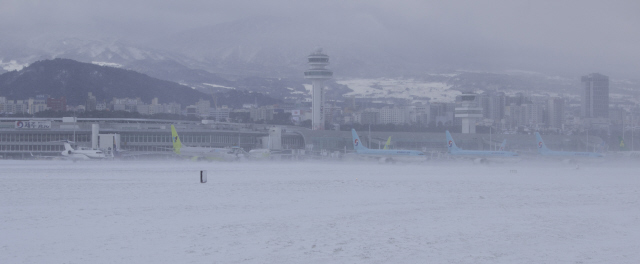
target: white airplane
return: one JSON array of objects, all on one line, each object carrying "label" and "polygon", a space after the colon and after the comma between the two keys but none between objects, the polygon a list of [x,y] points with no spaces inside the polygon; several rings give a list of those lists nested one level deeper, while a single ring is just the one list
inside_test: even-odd
[{"label": "white airplane", "polygon": [[81,160],[93,160],[106,159],[107,157],[103,151],[94,149],[80,148],[76,150],[71,147],[70,143],[64,142],[65,150],[61,152],[62,156],[66,158],[74,161]]}]

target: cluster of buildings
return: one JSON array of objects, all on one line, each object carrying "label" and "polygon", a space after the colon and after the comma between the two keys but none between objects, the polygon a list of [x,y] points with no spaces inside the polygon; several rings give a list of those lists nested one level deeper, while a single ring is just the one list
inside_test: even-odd
[{"label": "cluster of buildings", "polygon": [[152,99],[151,104],[146,104],[139,98],[113,98],[110,103],[102,102],[97,102],[96,97],[89,93],[83,111],[102,111],[106,110],[115,111],[137,112],[145,115],[149,115],[161,113],[180,114],[182,113],[181,105],[176,103],[159,104],[157,98]]},{"label": "cluster of buildings", "polygon": [[455,103],[424,103],[420,102],[409,105],[388,105],[380,107],[369,107],[343,116],[345,123],[376,124],[420,124],[434,126],[462,126],[463,133],[475,133],[475,126],[480,125],[490,127],[503,132],[532,129],[561,131],[575,129],[582,129],[600,125],[606,126],[623,122],[625,112],[620,109],[610,108],[609,93],[609,78],[603,74],[594,73],[582,77],[581,96],[580,101],[576,104],[569,98],[557,96],[528,95],[524,93],[519,93],[509,96],[502,92],[487,92],[480,94],[466,93],[456,97]]},{"label": "cluster of buildings", "polygon": [[19,113],[34,114],[38,112],[47,110],[60,111],[67,111],[67,103],[65,97],[55,98],[51,97],[47,95],[38,95],[34,98],[30,98],[26,100],[12,100],[5,97],[0,97],[0,113],[8,113],[12,114],[15,113]]},{"label": "cluster of buildings", "polygon": [[99,102],[92,93],[88,94],[85,105],[75,106],[67,106],[65,97],[53,98],[43,94],[27,100],[10,100],[0,96],[0,113],[21,113],[34,114],[44,110],[65,111],[124,111],[150,115],[162,113],[187,115],[215,121],[236,122],[240,120],[232,117],[243,116],[242,121],[258,123],[272,120],[279,114],[288,114],[295,125],[310,119],[312,130],[325,130],[325,124],[348,124],[442,126],[461,126],[463,133],[475,133],[475,126],[484,126],[506,133],[531,130],[547,130],[564,131],[598,125],[608,125],[614,122],[624,122],[624,113],[615,109],[610,111],[609,94],[609,77],[595,73],[581,77],[582,88],[580,101],[578,107],[567,98],[559,96],[544,96],[521,93],[508,95],[502,92],[486,92],[479,94],[468,93],[459,95],[453,103],[448,103],[394,99],[386,99],[346,98],[342,101],[325,102],[323,82],[332,78],[333,72],[326,68],[330,58],[319,49],[308,56],[309,69],[305,73],[304,77],[312,82],[311,100],[288,102],[279,105],[261,106],[254,104],[245,104],[242,108],[234,109],[224,106],[212,106],[209,100],[201,100],[184,108],[178,103],[160,103],[156,97],[150,103],[144,102],[139,98],[114,98],[109,102]]}]

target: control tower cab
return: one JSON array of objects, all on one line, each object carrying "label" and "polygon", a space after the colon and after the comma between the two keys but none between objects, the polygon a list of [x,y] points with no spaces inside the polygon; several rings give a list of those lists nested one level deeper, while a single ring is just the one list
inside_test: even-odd
[{"label": "control tower cab", "polygon": [[476,120],[483,118],[482,109],[478,102],[478,95],[473,93],[465,93],[459,96],[459,105],[455,109],[455,118],[461,118],[462,124],[462,133],[476,133]]},{"label": "control tower cab", "polygon": [[321,47],[308,56],[308,61],[309,69],[304,72],[305,79],[310,79],[312,82],[312,130],[324,130],[324,87],[323,82],[332,78],[333,72],[325,68],[329,63],[329,56],[323,53]]}]

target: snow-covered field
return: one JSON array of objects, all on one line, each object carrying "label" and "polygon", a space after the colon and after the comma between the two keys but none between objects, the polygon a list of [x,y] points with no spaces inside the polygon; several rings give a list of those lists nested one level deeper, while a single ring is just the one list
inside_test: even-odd
[{"label": "snow-covered field", "polygon": [[[608,164],[572,166],[560,164],[477,165],[469,163],[392,164],[358,163],[213,163],[167,161],[93,162],[39,161],[17,161],[1,160],[0,180],[0,263],[640,263],[640,178],[637,165]],[[209,183],[200,184],[198,172],[201,168],[209,172]]]}]

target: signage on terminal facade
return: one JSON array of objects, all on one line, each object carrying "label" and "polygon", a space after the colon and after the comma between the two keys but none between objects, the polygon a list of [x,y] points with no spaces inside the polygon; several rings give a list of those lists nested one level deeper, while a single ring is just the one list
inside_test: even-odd
[{"label": "signage on terminal facade", "polygon": [[18,129],[51,129],[51,121],[16,121],[15,124],[15,128]]}]

